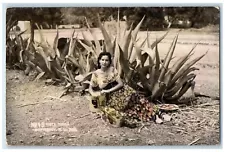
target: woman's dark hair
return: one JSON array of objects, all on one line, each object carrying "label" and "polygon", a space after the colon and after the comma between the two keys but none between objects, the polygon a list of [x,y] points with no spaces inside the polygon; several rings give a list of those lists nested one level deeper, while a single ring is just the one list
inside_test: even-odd
[{"label": "woman's dark hair", "polygon": [[103,56],[108,56],[109,60],[109,67],[111,65],[112,61],[111,54],[108,52],[101,52],[98,57],[97,63],[98,65],[99,70],[101,68],[100,61]]}]

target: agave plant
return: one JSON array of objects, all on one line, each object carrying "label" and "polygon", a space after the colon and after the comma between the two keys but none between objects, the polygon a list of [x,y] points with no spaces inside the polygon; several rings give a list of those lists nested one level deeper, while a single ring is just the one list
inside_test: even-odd
[{"label": "agave plant", "polygon": [[[35,51],[34,58],[35,60],[28,59],[27,63],[28,62],[33,64],[40,69],[39,73],[41,73],[36,77],[39,78],[43,76],[44,74],[46,78],[51,79],[50,83],[58,82],[65,83],[66,85],[64,94],[68,93],[69,90],[73,89],[80,83],[85,81],[85,79],[90,79],[91,74],[90,72],[97,68],[95,63],[97,55],[92,51],[83,51],[78,48],[78,43],[85,47],[90,47],[90,43],[94,47],[92,43],[88,41],[81,41],[75,37],[75,29],[72,33],[70,38],[69,43],[67,43],[62,51],[58,51],[58,47],[59,33],[57,28],[56,35],[54,41],[53,46],[49,45],[49,44],[45,39],[43,34],[42,29],[41,30],[37,24],[38,29],[40,37],[40,42],[34,42],[30,48]],[[82,75],[82,79],[78,79],[80,78],[75,76]],[[101,46],[98,40],[98,45],[94,46]]]},{"label": "agave plant", "polygon": [[[14,32],[15,38],[11,38],[9,34],[10,29],[14,23],[7,23],[7,63],[10,62],[13,66],[18,62],[26,67],[25,72],[26,76],[30,71],[35,70],[38,72],[36,79],[41,79],[39,78],[44,77],[51,80],[51,84],[52,83],[58,82],[67,84],[66,91],[70,89],[75,87],[79,82],[79,78],[77,82],[75,78],[79,73],[82,77],[81,83],[86,79],[90,79],[91,74],[90,72],[96,69],[96,65],[97,55],[101,52],[97,52],[101,46],[99,41],[95,38],[94,45],[91,41],[81,40],[74,38],[75,30],[73,32],[71,36],[68,44],[67,44],[62,52],[58,51],[58,47],[59,33],[57,28],[56,35],[54,40],[53,47],[46,41],[42,31],[36,23],[38,29],[40,37],[40,42],[35,41],[31,42],[30,39],[23,39],[21,35],[26,31],[20,33]],[[83,51],[78,48],[78,44],[86,48],[91,47],[92,51]],[[83,37],[87,37],[85,33],[83,33]]]},{"label": "agave plant", "polygon": [[[122,31],[119,27],[119,17],[117,24],[117,35],[114,37],[110,35],[102,24],[99,18],[98,19],[99,27],[101,31],[104,38],[105,46],[105,50],[101,51],[109,51],[113,56],[114,65],[118,70],[123,80],[130,86],[135,89],[139,91],[144,91],[149,98],[153,101],[159,100],[161,102],[175,102],[186,93],[189,88],[195,84],[194,80],[196,75],[192,72],[199,69],[192,66],[206,55],[204,54],[191,60],[188,59],[193,55],[193,51],[197,44],[194,46],[188,54],[180,58],[172,65],[170,63],[173,58],[173,54],[177,43],[178,37],[178,33],[175,37],[171,45],[165,58],[161,61],[159,54],[158,45],[166,36],[168,32],[158,39],[157,39],[152,43],[150,43],[149,32],[143,42],[138,42],[137,35],[140,29],[142,23],[145,17],[144,16],[137,26],[132,31],[132,26],[127,30]],[[95,49],[94,51],[91,46],[83,45],[88,51],[91,51],[97,54]],[[89,40],[84,37],[87,42]]]},{"label": "agave plant", "polygon": [[[17,21],[12,21],[11,18],[7,21],[6,28],[6,62],[10,67],[15,66],[16,66],[21,69],[24,67],[21,65],[20,64],[21,58],[21,54],[20,50],[23,45],[25,45],[25,44],[21,42],[21,36],[25,31],[18,33],[15,31],[10,31],[13,27]],[[12,37],[10,32],[13,32],[15,35],[15,37]],[[27,41],[26,39],[25,41]]]},{"label": "agave plant", "polygon": [[[150,44],[150,36],[148,31],[146,37],[141,43],[137,36],[141,26],[145,16],[133,30],[132,24],[129,29],[121,29],[120,26],[119,16],[117,23],[117,34],[114,36],[109,34],[106,29],[102,24],[98,16],[98,24],[104,38],[103,44],[101,44],[93,31],[87,23],[88,31],[86,32],[82,32],[83,40],[79,39],[75,37],[75,29],[72,33],[69,41],[62,52],[59,51],[57,47],[59,37],[59,33],[57,28],[53,46],[52,48],[46,40],[45,40],[41,29],[37,25],[41,39],[41,42],[30,42],[25,48],[22,40],[17,34],[16,38],[22,47],[20,47],[22,51],[21,60],[31,67],[38,69],[39,73],[38,78],[44,75],[50,78],[54,81],[63,82],[67,83],[65,95],[69,89],[73,88],[78,84],[83,85],[83,89],[87,88],[87,81],[90,81],[92,71],[96,70],[97,61],[97,57],[101,51],[107,51],[111,53],[113,57],[113,63],[119,72],[123,81],[136,90],[144,92],[153,101],[175,102],[183,95],[184,95],[189,88],[194,85],[194,80],[196,76],[192,71],[199,70],[192,66],[201,59],[205,54],[201,55],[201,56],[191,60],[190,59],[197,44],[192,48],[190,52],[186,55],[178,59],[174,64],[170,64],[174,53],[178,38],[178,33],[175,37],[171,45],[165,58],[162,60],[159,55],[158,44],[167,36],[168,32]],[[77,45],[81,45],[84,49],[80,50]],[[88,36],[87,32],[92,35],[92,39]]]}]

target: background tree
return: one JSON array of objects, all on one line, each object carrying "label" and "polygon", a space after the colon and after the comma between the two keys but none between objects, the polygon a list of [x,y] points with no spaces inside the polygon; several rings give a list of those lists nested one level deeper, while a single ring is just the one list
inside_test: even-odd
[{"label": "background tree", "polygon": [[85,17],[86,17],[88,21],[90,26],[93,27],[97,27],[96,23],[97,19],[97,14],[99,14],[101,18],[102,21],[110,20],[110,17],[117,17],[117,12],[118,8],[112,7],[107,8],[103,7],[78,7],[74,8],[75,7],[71,8],[61,8],[61,11],[60,9],[63,18],[61,23],[64,24],[81,24],[82,26],[86,26]]},{"label": "background tree", "polygon": [[125,15],[129,25],[134,24],[134,27],[137,23],[145,14],[145,19],[142,25],[141,30],[147,30],[145,29],[154,30],[161,30],[166,27],[165,16],[169,16],[171,23],[178,20],[191,21],[192,25],[189,27],[196,27],[198,28],[206,26],[210,24],[219,24],[220,18],[220,13],[218,8],[212,7],[119,7],[77,7],[49,8],[45,7],[39,8],[30,8],[7,8],[7,22],[10,18],[14,21],[23,20],[27,20],[31,22],[31,32],[33,32],[34,27],[35,29],[34,23],[42,24],[44,28],[55,28],[56,25],[63,24],[79,24],[86,27],[85,17],[86,17],[91,27],[97,27],[96,20],[97,22],[97,17],[96,13],[100,15],[101,21],[107,21],[118,18],[117,17],[118,8],[120,12],[120,19],[122,20]]},{"label": "background tree", "polygon": [[59,10],[59,8],[43,8],[45,7],[35,8],[28,7],[24,8],[8,8],[6,14],[6,22],[8,22],[10,18],[13,21],[15,21],[15,25],[16,25],[18,21],[30,21],[31,27],[31,41],[33,41],[34,35],[34,29],[36,28],[35,23],[37,23],[41,25],[46,25],[50,27],[54,27],[55,25],[60,23],[61,19],[61,14]]}]

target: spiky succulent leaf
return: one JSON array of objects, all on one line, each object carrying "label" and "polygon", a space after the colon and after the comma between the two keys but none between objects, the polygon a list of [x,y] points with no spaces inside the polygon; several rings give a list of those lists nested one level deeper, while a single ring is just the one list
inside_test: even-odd
[{"label": "spiky succulent leaf", "polygon": [[98,40],[97,36],[94,31],[94,29],[89,29],[89,30],[93,37],[95,43],[96,51],[96,52],[98,56],[101,52],[102,51],[101,46]]},{"label": "spiky succulent leaf", "polygon": [[75,40],[76,41],[74,38],[75,30],[76,29],[74,29],[71,35],[70,40],[69,47],[68,56],[74,56]]},{"label": "spiky succulent leaf", "polygon": [[155,40],[157,41],[154,42],[149,46],[150,42],[149,38],[146,39],[148,39],[147,43],[148,41],[148,46],[152,49],[156,46],[156,44],[160,43],[167,35],[169,32],[170,31],[167,32],[159,38]]},{"label": "spiky succulent leaf", "polygon": [[124,50],[124,55],[127,60],[128,58],[128,53],[129,45],[131,41],[131,37],[132,27],[127,31],[126,31],[121,43],[123,43],[121,45],[123,52]]},{"label": "spiky succulent leaf", "polygon": [[159,72],[160,63],[160,59],[158,50],[158,46],[157,44],[155,49],[156,59],[156,63],[154,67],[153,66],[154,70],[154,75],[152,75],[150,82],[152,83],[151,85],[153,86],[152,91],[152,98],[154,99],[156,97],[161,86],[161,81],[159,81],[158,76],[159,78],[160,70]]},{"label": "spiky succulent leaf", "polygon": [[172,46],[171,44],[171,49],[169,50],[168,55],[165,59],[162,66],[163,66],[163,67],[159,76],[159,81],[163,81],[163,79],[167,69],[168,69],[169,64],[173,55],[176,45],[178,37],[178,34],[177,34],[173,41]]},{"label": "spiky succulent leaf", "polygon": [[98,23],[103,35],[106,46],[106,50],[112,54],[113,54],[113,46],[112,42],[108,33],[102,24],[100,20],[99,14],[98,16]]},{"label": "spiky succulent leaf", "polygon": [[187,81],[192,80],[197,76],[194,74],[190,74],[188,75],[183,77],[178,81],[174,87],[169,90],[168,89],[165,93],[165,97],[169,97],[172,96],[177,93],[177,92]]},{"label": "spiky succulent leaf", "polygon": [[87,33],[87,32],[82,31],[82,33],[83,39],[86,45],[90,47],[92,47],[92,43],[90,38],[88,34]]},{"label": "spiky succulent leaf", "polygon": [[185,65],[183,65],[185,66],[181,68],[174,76],[170,83],[172,84],[173,83],[187,70],[193,65],[197,62],[207,54],[207,51],[206,53],[200,56],[195,58]]},{"label": "spiky succulent leaf", "polygon": [[[144,15],[143,18],[141,20],[132,32],[132,34],[131,34],[134,41],[136,41],[138,32],[139,32],[141,26],[145,17]],[[130,59],[132,55],[133,46],[132,41],[131,41],[128,48],[128,58]],[[131,62],[133,61],[131,60],[130,60]]]},{"label": "spiky succulent leaf", "polygon": [[176,82],[180,80],[178,79],[182,79],[183,77],[187,77],[187,75],[194,71],[199,70],[199,69],[195,67],[191,67],[183,73],[176,81],[171,81],[171,79],[167,85],[167,90],[169,90],[176,85]]},{"label": "spiky succulent leaf", "polygon": [[58,27],[56,25],[56,34],[53,44],[53,50],[55,50],[56,52],[57,49],[59,36]]},{"label": "spiky succulent leaf", "polygon": [[45,43],[45,40],[42,32],[38,24],[36,22],[35,24],[38,29],[39,34],[40,38],[40,43]]}]

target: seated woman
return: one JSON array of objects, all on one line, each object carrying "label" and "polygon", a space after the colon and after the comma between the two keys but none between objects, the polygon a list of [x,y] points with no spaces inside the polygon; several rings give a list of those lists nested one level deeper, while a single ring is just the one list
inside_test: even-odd
[{"label": "seated woman", "polygon": [[[98,112],[102,113],[106,117],[109,122],[118,126],[129,125],[132,120],[132,123],[134,119],[141,120],[146,119],[146,121],[151,120],[158,111],[157,107],[153,104],[148,102],[148,101],[144,96],[139,94],[133,89],[127,85],[123,83],[119,75],[117,70],[111,65],[112,63],[111,54],[107,52],[101,52],[98,58],[98,68],[94,73],[93,71],[92,77],[90,82],[89,91],[91,95],[91,102],[90,107],[92,112]],[[134,124],[131,126],[135,126]]]}]

